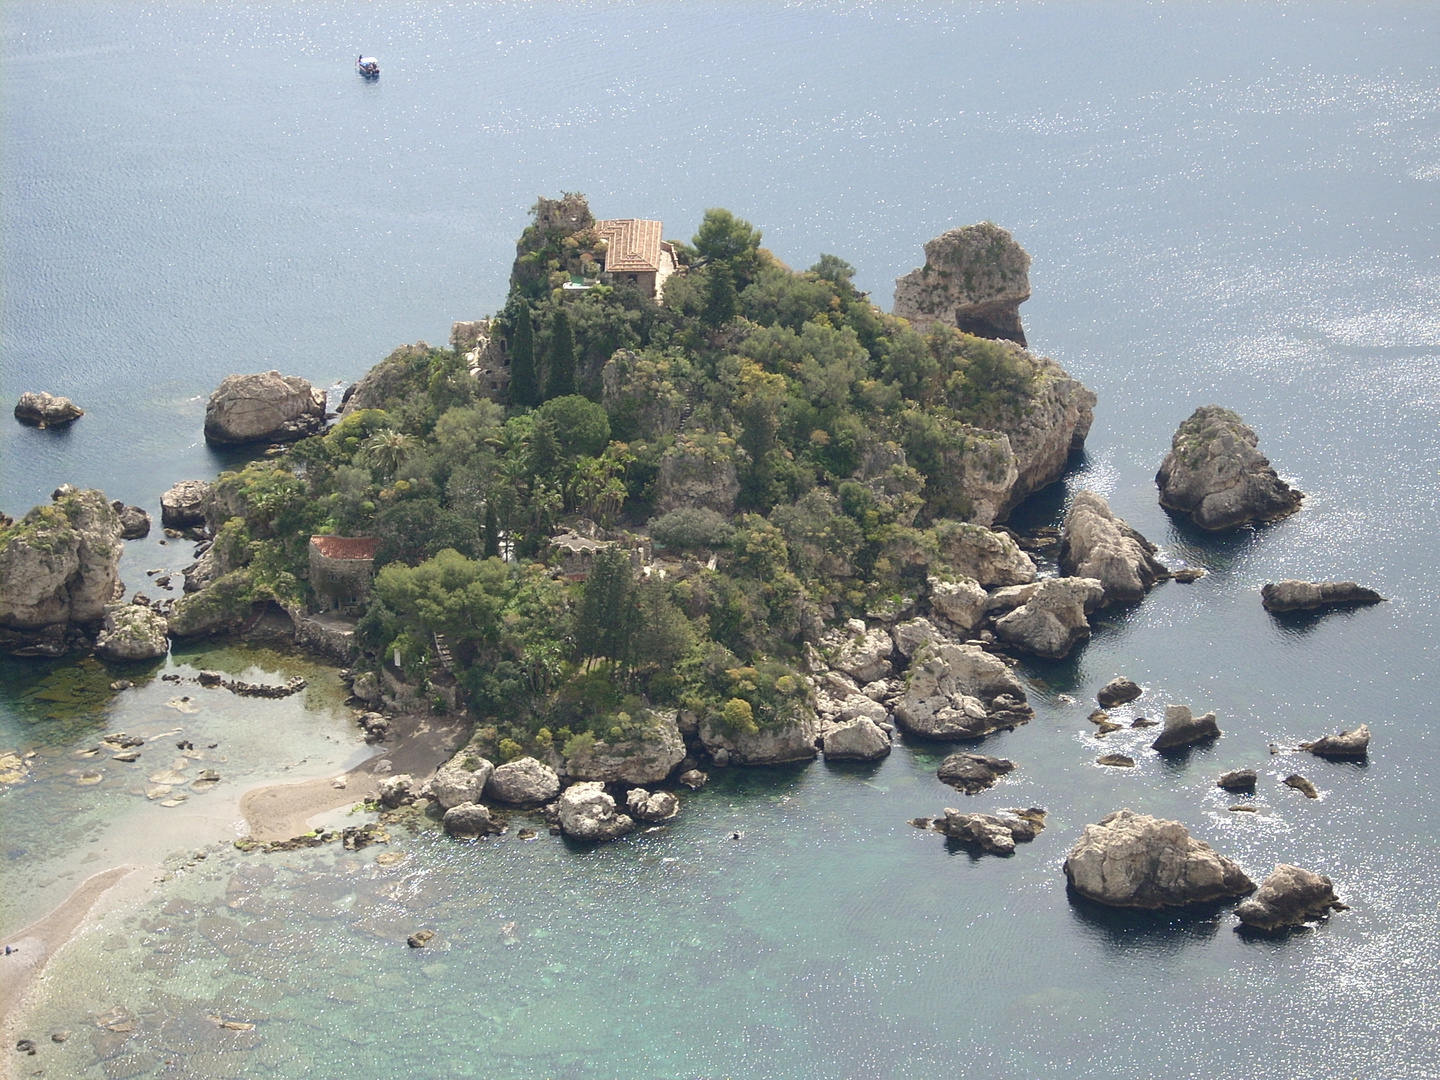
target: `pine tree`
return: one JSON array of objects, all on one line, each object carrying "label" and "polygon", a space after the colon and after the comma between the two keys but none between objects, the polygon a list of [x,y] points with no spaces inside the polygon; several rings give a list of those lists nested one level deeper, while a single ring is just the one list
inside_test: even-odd
[{"label": "pine tree", "polygon": [[737,309],[737,295],[734,277],[726,263],[713,263],[705,269],[705,296],[703,320],[709,327],[718,328],[728,324],[735,316]]},{"label": "pine tree", "polygon": [[536,365],[533,321],[529,306],[522,303],[518,308],[510,337],[510,378],[509,391],[512,404],[527,407],[532,407],[539,404],[539,381]]},{"label": "pine tree", "polygon": [[549,353],[549,368],[545,391],[546,400],[575,394],[575,347],[573,333],[567,313],[562,309],[555,313],[552,325]]}]

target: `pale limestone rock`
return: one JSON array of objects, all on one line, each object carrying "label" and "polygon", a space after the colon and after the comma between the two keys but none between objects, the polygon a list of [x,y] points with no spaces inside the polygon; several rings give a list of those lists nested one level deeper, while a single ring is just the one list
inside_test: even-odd
[{"label": "pale limestone rock", "polygon": [[617,813],[614,799],[605,792],[603,782],[582,782],[571,786],[561,793],[556,807],[560,828],[564,834],[576,839],[599,842],[613,840],[632,832],[635,827],[634,820],[627,815]]},{"label": "pale limestone rock", "polygon": [[98,655],[115,661],[136,661],[152,659],[166,655],[169,647],[167,622],[163,617],[148,607],[135,604],[116,604],[106,607],[105,626],[96,639],[95,650]]},{"label": "pale limestone rock", "polygon": [[647,709],[638,714],[629,731],[621,738],[602,740],[578,747],[566,760],[566,771],[570,778],[583,781],[618,782],[639,785],[654,784],[665,780],[687,755],[674,712],[663,712]]},{"label": "pale limestone rock", "polygon": [[294,441],[324,430],[326,394],[299,376],[282,376],[277,370],[263,373],[228,376],[213,393],[207,405],[204,430],[207,442],[227,445],[260,442]]},{"label": "pale limestone rock", "polygon": [[1017,307],[1030,296],[1028,273],[1031,259],[1004,228],[988,222],[953,229],[924,244],[925,265],[896,281],[894,315],[908,320],[918,332],[924,333],[938,322],[978,336],[1008,339],[1022,344],[1026,343]]},{"label": "pale limestone rock", "polygon": [[678,815],[680,808],[679,798],[670,792],[650,792],[643,788],[636,787],[629,790],[626,795],[626,810],[634,820],[647,823],[662,823],[670,820]]},{"label": "pale limestone rock", "polygon": [[970,739],[1027,722],[1033,715],[1022,687],[1007,664],[976,646],[947,644],[923,648],[907,670],[905,694],[894,704],[894,716],[908,732],[925,737],[939,739]]},{"label": "pale limestone rock", "polygon": [[553,800],[560,790],[560,781],[554,770],[531,756],[522,758],[499,766],[491,773],[485,789],[486,796],[494,801],[517,806],[536,806]]},{"label": "pale limestone rock", "polygon": [[1109,815],[1096,824],[1087,825],[1064,862],[1064,869],[1071,886],[1082,896],[1110,906],[1154,909],[1220,900],[1248,894],[1255,886],[1236,863],[1217,854],[1209,845],[1192,837],[1183,825],[1123,809]]},{"label": "pale limestone rock", "polygon": [[1303,925],[1328,916],[1330,910],[1346,910],[1347,906],[1339,901],[1330,878],[1292,865],[1278,864],[1255,893],[1238,904],[1235,911],[1241,922],[1252,929],[1273,932]]},{"label": "pale limestone rock", "polygon": [[467,750],[461,750],[440,768],[429,784],[430,794],[445,811],[462,804],[478,802],[482,798],[487,784],[495,768],[492,762]]},{"label": "pale limestone rock", "polygon": [[1156,476],[1162,507],[1190,515],[1195,525],[1208,530],[1223,530],[1276,520],[1300,510],[1303,494],[1279,478],[1267,459],[1257,451],[1258,436],[1234,411],[1217,406],[1202,406],[1180,425],[1172,439],[1172,446]]},{"label": "pale limestone rock", "polygon": [[1022,551],[1009,535],[979,525],[950,521],[936,524],[935,532],[942,561],[957,574],[970,579],[984,587],[1024,585],[1036,580],[1036,567],[1029,555]]},{"label": "pale limestone rock", "polygon": [[869,718],[861,717],[833,729],[826,734],[824,740],[824,756],[827,761],[848,760],[873,761],[887,756],[891,750],[891,740],[888,734]]},{"label": "pale limestone rock", "polygon": [[1042,657],[1057,659],[1066,656],[1076,643],[1089,636],[1088,613],[1100,604],[1104,595],[1103,585],[1096,579],[1067,577],[1050,579],[1040,582],[1026,603],[995,621],[995,632],[1002,640]]},{"label": "pale limestone rock", "polygon": [[1063,526],[1059,563],[1062,573],[1071,576],[1098,579],[1104,587],[1104,603],[1129,602],[1142,598],[1147,590],[1165,577],[1167,570],[1154,556],[1155,546],[1113,513],[1104,497],[1090,491],[1079,491],[1073,500]]},{"label": "pale limestone rock", "polygon": [[959,633],[966,635],[973,633],[983,622],[989,598],[987,592],[972,578],[961,578],[955,581],[945,581],[932,576],[928,580],[930,606],[932,613],[942,619]]},{"label": "pale limestone rock", "polygon": [[119,559],[122,551],[120,518],[99,490],[78,491],[66,484],[54,492],[52,505],[36,507],[7,529],[0,552],[0,629],[36,630],[56,624],[98,622],[117,592]]}]

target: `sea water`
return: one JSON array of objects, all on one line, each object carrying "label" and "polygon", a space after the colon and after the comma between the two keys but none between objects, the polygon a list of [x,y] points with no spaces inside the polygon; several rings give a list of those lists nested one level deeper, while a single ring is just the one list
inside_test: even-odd
[{"label": "sea water", "polygon": [[[1095,427],[1070,476],[1020,510],[1022,524],[1055,523],[1075,489],[1097,489],[1172,562],[1211,571],[1099,616],[1094,637],[1065,662],[1022,667],[1037,719],[982,746],[1020,765],[995,789],[969,799],[934,780],[941,747],[902,744],[880,765],[723,772],[663,831],[588,850],[546,836],[460,844],[400,827],[383,848],[241,856],[217,825],[205,860],[173,864],[54,959],[27,1024],[51,1075],[414,1075],[518,1077],[1419,1077],[1440,1075],[1440,916],[1435,887],[1436,546],[1440,387],[1440,15],[1431,5],[1141,4],[9,4],[3,8],[3,390],[65,393],[90,412],[64,433],[0,425],[1,509],[17,515],[67,481],[150,507],[171,482],[226,466],[199,438],[205,397],[226,373],[277,367],[323,384],[353,379],[400,341],[446,341],[449,323],[500,307],[514,240],[536,195],[583,190],[597,215],[657,217],[683,239],[712,205],[754,221],[777,256],[796,268],[838,253],[881,306],[938,232],[985,218],[1007,226],[1034,257],[1027,335],[1100,395]],[[1280,861],[1330,874],[1351,910],[1286,939],[1244,938],[1227,911],[1159,917],[1107,913],[1068,898],[1059,864],[1084,825],[1121,806],[1178,819],[1259,878]],[[161,814],[135,794],[65,786],[76,752],[132,721],[125,691],[36,726],[33,688],[98,676],[65,666],[4,670],[0,743],[38,751],[52,773],[0,795],[8,932],[105,859],[83,860],[104,825],[89,798]],[[1209,402],[1241,411],[1280,472],[1308,494],[1301,513],[1274,526],[1215,538],[1174,522],[1157,507],[1152,477],[1180,420]],[[1095,689],[1119,672],[1148,688],[1126,717],[1178,702],[1218,713],[1225,738],[1182,759],[1161,761],[1128,729],[1100,740],[1086,719]],[[1046,806],[1047,830],[1009,859],[974,856],[906,823],[946,807]],[[1319,618],[1276,620],[1259,608],[1258,586],[1283,577],[1361,580],[1392,602]],[[284,742],[235,754],[255,776],[290,762],[348,730],[331,706],[288,698]],[[1376,734],[1366,765],[1267,751],[1363,722]],[[126,581],[183,565],[190,552],[154,537],[127,545]],[[1232,813],[1213,776],[1243,765],[1259,769],[1258,814]],[[34,866],[36,824],[67,817],[58,866]],[[120,1004],[137,1015],[134,1032],[105,1032],[92,1018]],[[1297,770],[1321,789],[1315,802],[1278,783]],[[378,84],[353,76],[360,51],[381,57]],[[1137,757],[1134,771],[1093,764],[1115,750]],[[403,945],[421,927],[438,933],[426,950]],[[281,680],[281,661],[244,659]]]}]

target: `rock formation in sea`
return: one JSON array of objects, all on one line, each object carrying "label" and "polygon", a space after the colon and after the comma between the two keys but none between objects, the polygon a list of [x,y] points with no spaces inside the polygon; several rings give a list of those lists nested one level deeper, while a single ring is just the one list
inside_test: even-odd
[{"label": "rock formation in sea", "polygon": [[150,515],[141,507],[125,504],[119,500],[113,500],[112,506],[121,522],[121,538],[126,540],[139,539],[148,536],[152,523]]},{"label": "rock formation in sea", "polygon": [[636,825],[632,817],[617,812],[615,801],[605,790],[604,784],[597,782],[581,782],[568,787],[561,794],[556,807],[560,828],[564,834],[576,839],[599,842],[617,839],[633,831]]},{"label": "rock formation in sea", "polygon": [[169,529],[182,529],[205,524],[205,502],[210,485],[204,481],[186,480],[175,483],[161,495],[162,527]]},{"label": "rock formation in sea", "polygon": [[947,807],[942,818],[933,819],[932,828],[953,839],[975,846],[988,853],[1003,855],[1013,854],[1017,842],[1030,842],[1044,829],[1045,811],[1039,808],[1003,810],[997,814],[967,813]]},{"label": "rock formation in sea", "polygon": [[1237,793],[1254,792],[1257,784],[1257,771],[1247,768],[1228,771],[1222,774],[1216,781],[1216,786],[1224,790]]},{"label": "rock formation in sea", "polygon": [[108,605],[105,610],[105,625],[95,640],[95,652],[106,659],[120,661],[137,661],[154,659],[166,655],[169,647],[167,620],[148,606],[133,603]]},{"label": "rock formation in sea", "polygon": [[1156,546],[1112,512],[1107,501],[1095,492],[1083,490],[1076,494],[1064,521],[1059,559],[1061,572],[1070,576],[1098,579],[1103,586],[1105,604],[1139,600],[1154,585],[1166,576],[1167,570],[1155,557]]},{"label": "rock formation in sea", "polygon": [[467,803],[477,803],[483,796],[487,784],[496,767],[489,760],[465,748],[458,752],[439,769],[428,785],[430,796],[445,810]]},{"label": "rock formation in sea", "polygon": [[84,415],[84,411],[67,398],[52,395],[47,392],[26,392],[21,395],[14,408],[14,417],[21,422],[44,429],[65,426]]},{"label": "rock formation in sea", "polygon": [[1166,707],[1164,728],[1151,745],[1157,751],[1175,750],[1220,737],[1221,733],[1214,712],[1208,712],[1198,717],[1194,716],[1188,706],[1171,704]]},{"label": "rock formation in sea", "polygon": [[1292,865],[1278,864],[1255,893],[1241,901],[1234,911],[1245,927],[1271,933],[1303,925],[1325,917],[1333,910],[1348,910],[1336,895],[1330,878]]},{"label": "rock formation in sea", "polygon": [[1104,686],[1097,694],[1098,704],[1103,708],[1107,709],[1135,701],[1142,695],[1143,691],[1141,687],[1133,681],[1123,676],[1117,676]]},{"label": "rock formation in sea", "polygon": [[823,737],[823,752],[826,761],[873,761],[883,758],[891,752],[892,744],[890,735],[873,720],[867,717],[859,717],[830,729]]},{"label": "rock formation in sea", "polygon": [[262,373],[227,376],[213,393],[207,405],[204,429],[205,438],[210,443],[226,445],[294,441],[322,431],[325,425],[326,394],[299,376],[284,376],[274,370]]},{"label": "rock formation in sea", "polygon": [[972,739],[1028,722],[1034,715],[1024,691],[1007,663],[975,646],[948,644],[923,648],[906,673],[904,694],[894,705],[894,715],[907,732],[921,737],[944,740]]},{"label": "rock formation in sea", "polygon": [[1371,735],[1368,725],[1361,724],[1357,728],[1337,734],[1326,735],[1317,740],[1300,744],[1298,748],[1321,757],[1335,759],[1362,759],[1367,758]]},{"label": "rock formation in sea", "polygon": [[473,839],[502,832],[502,828],[496,821],[488,808],[473,802],[462,802],[454,805],[446,809],[442,821],[445,832],[452,837],[458,839]]},{"label": "rock formation in sea", "polygon": [[524,757],[496,767],[490,776],[485,787],[486,798],[509,805],[527,807],[538,806],[553,800],[560,791],[560,781],[554,769],[532,757]]},{"label": "rock formation in sea", "polygon": [[1216,853],[1208,844],[1191,837],[1184,825],[1123,809],[1104,817],[1099,823],[1087,825],[1064,861],[1064,871],[1072,888],[1082,896],[1110,906],[1152,909],[1221,900],[1249,894],[1256,886],[1236,863]]},{"label": "rock formation in sea", "polygon": [[652,792],[638,786],[627,791],[626,796],[626,810],[633,819],[639,822],[656,824],[671,820],[679,814],[680,804],[678,797],[667,791]]},{"label": "rock formation in sea", "polygon": [[816,743],[821,734],[819,718],[809,703],[797,706],[792,715],[753,731],[740,729],[728,724],[721,715],[708,714],[700,721],[698,732],[701,742],[717,763],[735,765],[775,764],[814,759],[818,753]]},{"label": "rock formation in sea", "polygon": [[1374,590],[1361,586],[1354,582],[1316,582],[1288,579],[1273,583],[1268,583],[1262,587],[1262,604],[1266,610],[1274,613],[1369,605],[1385,602],[1386,598]]},{"label": "rock formation in sea", "polygon": [[893,311],[896,316],[907,319],[916,330],[923,333],[938,322],[980,337],[1005,339],[1026,345],[1018,308],[1031,294],[1028,274],[1031,258],[1005,229],[987,222],[952,229],[924,245],[925,265],[897,280]]},{"label": "rock formation in sea", "polygon": [[1282,480],[1257,448],[1258,436],[1237,413],[1217,405],[1198,408],[1174,433],[1171,447],[1156,476],[1163,508],[1189,515],[1196,526],[1213,531],[1232,529],[1248,524],[1274,521],[1299,511],[1303,494]]},{"label": "rock formation in sea", "polygon": [[1076,644],[1091,634],[1087,615],[1104,601],[1104,587],[1098,579],[1077,577],[1049,578],[1037,583],[1024,602],[995,621],[995,632],[1003,640],[1023,650],[1042,657],[1056,659],[1065,657]]},{"label": "rock formation in sea", "polygon": [[1008,759],[967,752],[959,752],[945,757],[937,771],[937,778],[967,795],[973,795],[994,785],[1000,777],[1016,769],[1015,763]]},{"label": "rock formation in sea", "polygon": [[37,506],[19,520],[0,531],[0,630],[32,631],[56,625],[92,623],[104,619],[106,606],[114,599],[117,590],[122,528],[119,517],[101,490],[78,490],[65,484],[54,492],[51,504]]}]

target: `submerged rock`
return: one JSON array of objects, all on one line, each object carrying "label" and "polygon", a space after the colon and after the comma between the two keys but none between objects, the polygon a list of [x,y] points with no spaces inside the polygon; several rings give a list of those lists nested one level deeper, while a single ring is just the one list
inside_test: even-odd
[{"label": "submerged rock", "polygon": [[234,445],[261,442],[287,442],[318,433],[325,428],[325,393],[299,376],[284,376],[274,370],[270,372],[228,376],[213,393],[207,405],[204,429],[205,438],[210,443]]},{"label": "submerged rock", "polygon": [[1059,562],[1061,572],[1069,576],[1097,579],[1102,583],[1105,603],[1128,602],[1142,598],[1148,589],[1167,576],[1167,570],[1154,556],[1157,547],[1112,512],[1107,501],[1093,491],[1080,491],[1075,496],[1064,522]]},{"label": "submerged rock", "polygon": [[935,739],[971,739],[1028,722],[1033,716],[1022,687],[1007,664],[976,646],[946,644],[924,648],[906,673],[905,693],[894,705],[894,717],[912,734]]},{"label": "submerged rock", "polygon": [[1187,705],[1167,705],[1163,731],[1150,745],[1157,751],[1173,750],[1218,737],[1222,734],[1219,728],[1213,711],[1196,718]]},{"label": "submerged rock", "polygon": [[1326,917],[1331,910],[1347,910],[1347,906],[1339,901],[1330,878],[1292,865],[1278,864],[1253,895],[1241,901],[1234,911],[1243,924],[1253,929],[1270,932],[1291,928]]},{"label": "submerged rock", "polygon": [[995,632],[1004,641],[1041,657],[1056,659],[1065,657],[1077,643],[1091,635],[1087,615],[1104,600],[1104,588],[1098,580],[1091,578],[1063,577],[1040,581],[1026,602],[995,621]]},{"label": "submerged rock", "polygon": [[1081,895],[1105,905],[1151,909],[1213,901],[1244,895],[1256,888],[1237,864],[1217,854],[1209,845],[1192,837],[1183,825],[1122,809],[1087,827],[1064,861],[1064,870],[1071,887]]},{"label": "submerged rock", "polygon": [[1096,763],[1103,766],[1122,768],[1135,768],[1135,759],[1127,755],[1118,753],[1110,753],[1096,759]]},{"label": "submerged rock", "polygon": [[1121,676],[1117,676],[1104,686],[1097,694],[1097,702],[1103,708],[1107,709],[1120,705],[1127,704],[1139,698],[1143,692],[1140,686],[1128,678]]},{"label": "submerged rock", "polygon": [[1013,854],[1017,842],[1030,842],[1044,829],[1045,810],[1037,808],[1002,811],[998,814],[968,814],[947,806],[943,818],[935,819],[933,828],[951,838],[980,847],[985,852],[1003,855]]},{"label": "submerged rock", "polygon": [[560,780],[553,769],[532,757],[523,757],[517,760],[498,766],[490,775],[485,788],[485,796],[498,802],[516,806],[536,806],[552,801],[560,791]]},{"label": "submerged rock", "polygon": [[614,799],[605,792],[603,783],[596,782],[583,782],[571,786],[562,793],[556,806],[560,828],[563,833],[576,839],[600,842],[613,840],[632,832],[635,827],[634,820],[627,815],[617,813]]},{"label": "submerged rock", "polygon": [[67,398],[52,395],[47,392],[24,392],[19,398],[14,408],[14,417],[21,422],[43,429],[64,426],[84,415],[84,411]]},{"label": "submerged rock", "polygon": [[1316,582],[1288,579],[1262,586],[1262,603],[1266,611],[1281,613],[1302,610],[1318,610],[1336,607],[1361,606],[1387,602],[1385,598],[1375,591],[1352,582]]},{"label": "submerged rock", "polygon": [[965,752],[960,752],[947,756],[937,770],[937,777],[943,782],[969,795],[973,795],[992,786],[999,778],[1015,769],[1015,763],[1007,759]]},{"label": "submerged rock", "polygon": [[1368,746],[1371,738],[1368,725],[1363,724],[1355,729],[1337,734],[1324,736],[1317,740],[1300,744],[1299,749],[1321,757],[1340,759],[1362,759],[1368,756]]},{"label": "submerged rock", "polygon": [[1172,446],[1156,476],[1163,508],[1188,514],[1198,527],[1214,531],[1277,520],[1299,510],[1303,494],[1280,479],[1266,458],[1257,451],[1258,437],[1237,413],[1219,406],[1202,406],[1180,425],[1172,439]]}]

